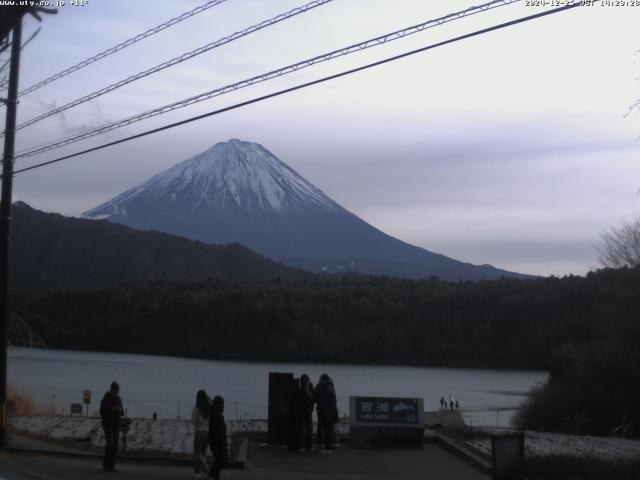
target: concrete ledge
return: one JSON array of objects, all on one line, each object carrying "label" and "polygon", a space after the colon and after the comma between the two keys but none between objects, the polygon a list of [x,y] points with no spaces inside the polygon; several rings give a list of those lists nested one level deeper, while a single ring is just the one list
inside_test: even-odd
[{"label": "concrete ledge", "polygon": [[[14,447],[7,447],[6,451],[14,454],[25,455],[30,455],[53,456],[67,458],[91,460],[102,461],[102,455],[91,452],[73,452],[58,450],[44,450]],[[127,455],[117,457],[117,462],[128,463],[138,463],[142,464],[146,463],[160,465],[187,466],[193,466],[194,460],[186,458],[140,455]],[[247,448],[245,447],[244,459],[230,459],[226,468],[235,469],[244,469],[246,464],[246,452]]]},{"label": "concrete ledge", "polygon": [[6,447],[5,451],[13,454],[28,455],[33,455],[54,456],[66,458],[81,459],[91,459],[100,460],[103,456],[89,452],[74,452],[59,450],[53,450],[37,449],[25,448],[10,446]]},{"label": "concrete ledge", "polygon": [[[22,447],[11,446],[6,448],[7,452],[20,455],[29,455],[52,456],[66,458],[102,461],[102,454],[93,452],[73,451],[53,448],[49,449],[26,448]],[[178,456],[145,454],[126,454],[117,457],[117,462],[130,463],[181,466],[193,466],[194,462],[192,458]],[[227,468],[234,469],[244,469],[247,462],[247,449],[248,439],[245,439],[240,446],[237,458],[233,458],[228,461]]]},{"label": "concrete ledge", "polygon": [[458,410],[447,410],[443,409],[441,410],[424,412],[425,424],[430,427],[437,426],[462,429],[466,426],[461,414]]},{"label": "concrete ledge", "polygon": [[437,432],[433,432],[433,441],[444,448],[449,450],[461,457],[465,459],[485,473],[491,473],[492,467],[491,463],[481,457],[475,453],[449,438]]}]

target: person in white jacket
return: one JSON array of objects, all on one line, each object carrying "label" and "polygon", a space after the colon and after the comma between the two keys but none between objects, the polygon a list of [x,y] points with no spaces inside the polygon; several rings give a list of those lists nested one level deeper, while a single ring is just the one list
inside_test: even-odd
[{"label": "person in white jacket", "polygon": [[194,427],[194,456],[195,460],[194,475],[194,479],[201,479],[206,478],[208,471],[208,467],[206,457],[208,445],[209,424],[209,420],[211,412],[211,401],[204,390],[198,390],[196,398],[196,404],[193,409],[191,420]]}]

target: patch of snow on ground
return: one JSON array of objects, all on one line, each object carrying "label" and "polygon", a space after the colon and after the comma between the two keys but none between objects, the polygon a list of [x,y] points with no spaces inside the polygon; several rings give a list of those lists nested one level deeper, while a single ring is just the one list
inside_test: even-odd
[{"label": "patch of snow on ground", "polygon": [[[150,451],[175,454],[191,454],[193,450],[194,429],[189,419],[161,419],[155,420],[138,418],[132,420],[127,436],[127,451]],[[89,447],[103,448],[105,443],[100,418],[74,417],[43,417],[14,417],[10,419],[11,426],[17,430],[35,436],[57,440],[72,441],[85,441],[89,439]],[[251,422],[240,423],[233,421],[227,421],[228,434],[232,434],[240,429],[245,430],[251,428]]]},{"label": "patch of snow on ground", "polygon": [[[543,456],[558,455],[580,457],[590,456],[606,460],[615,460],[635,458],[640,457],[640,440],[611,437],[604,437],[569,435],[533,432],[527,431],[525,435],[525,456]],[[483,453],[491,456],[491,438],[482,438],[466,442],[470,446]]]}]

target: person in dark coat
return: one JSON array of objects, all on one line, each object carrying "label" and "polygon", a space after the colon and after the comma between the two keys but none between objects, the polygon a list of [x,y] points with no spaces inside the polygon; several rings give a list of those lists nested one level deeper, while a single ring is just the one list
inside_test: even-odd
[{"label": "person in dark coat", "polygon": [[214,457],[214,461],[209,471],[209,477],[215,480],[219,480],[221,469],[226,467],[228,459],[227,440],[226,425],[223,414],[224,410],[224,399],[220,396],[215,396],[212,402],[210,419],[209,420],[209,446]]},{"label": "person in dark coat", "polygon": [[300,393],[299,397],[300,407],[300,429],[305,451],[310,451],[312,447],[313,429],[313,423],[312,416],[315,402],[314,389],[307,374],[302,374],[300,380]]},{"label": "person in dark coat", "polygon": [[194,457],[195,461],[194,472],[194,478],[201,478],[207,474],[208,470],[206,455],[208,446],[210,413],[211,407],[211,401],[204,390],[198,390],[196,397],[196,403],[192,411],[191,421],[194,427]]},{"label": "person in dark coat", "polygon": [[337,405],[337,401],[336,390],[335,385],[332,378],[329,376],[329,382],[331,390],[333,393],[331,412],[332,417],[331,432],[331,439],[333,448],[339,447],[339,443],[336,430],[336,426],[339,422],[339,415]]},{"label": "person in dark coat", "polygon": [[316,398],[318,405],[317,409],[319,426],[321,436],[317,441],[322,445],[326,451],[331,452],[333,442],[332,435],[334,424],[338,419],[336,395],[333,383],[327,374],[322,374],[316,388]]},{"label": "person in dark coat", "polygon": [[105,443],[105,451],[103,461],[103,471],[108,472],[112,472],[117,471],[114,465],[118,447],[119,438],[120,420],[124,413],[122,402],[119,394],[120,388],[117,382],[113,381],[110,386],[110,390],[105,393],[100,405],[100,413],[102,420],[102,426],[104,431]]}]

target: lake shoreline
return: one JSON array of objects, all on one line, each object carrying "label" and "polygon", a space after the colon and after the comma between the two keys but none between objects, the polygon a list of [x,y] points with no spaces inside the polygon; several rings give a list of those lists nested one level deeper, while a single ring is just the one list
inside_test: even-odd
[{"label": "lake shoreline", "polygon": [[479,366],[424,364],[407,364],[399,363],[395,364],[389,363],[385,364],[379,363],[353,363],[322,361],[303,361],[275,359],[249,359],[215,358],[192,356],[183,356],[164,354],[118,351],[94,350],[85,350],[69,348],[38,347],[16,346],[11,346],[8,350],[21,349],[66,352],[115,354],[149,356],[171,359],[202,361],[212,361],[226,363],[237,363],[261,365],[267,364],[300,365],[321,365],[340,366],[363,367],[378,367],[383,368],[387,367],[424,368],[430,368],[463,370],[487,370],[511,372],[522,372],[537,373],[542,372],[549,373],[545,370],[541,370],[529,368],[499,367]]},{"label": "lake shoreline", "polygon": [[358,395],[415,398],[424,398],[425,410],[437,410],[440,406],[440,399],[452,397],[460,402],[460,411],[471,424],[508,426],[515,410],[525,400],[531,388],[546,381],[548,372],[514,371],[443,367],[379,366],[258,362],[217,361],[177,357],[13,347],[9,351],[8,380],[13,391],[30,395],[39,412],[68,412],[72,403],[82,403],[84,389],[93,392],[89,412],[94,413],[103,394],[114,379],[121,385],[121,396],[130,416],[149,417],[154,413],[161,417],[183,417],[191,414],[197,390],[204,389],[210,396],[223,395],[229,414],[235,418],[266,418],[268,399],[269,372],[289,372],[297,376],[307,372],[314,384],[321,374],[328,373],[335,382],[339,409],[343,414],[349,411],[349,397]]}]

